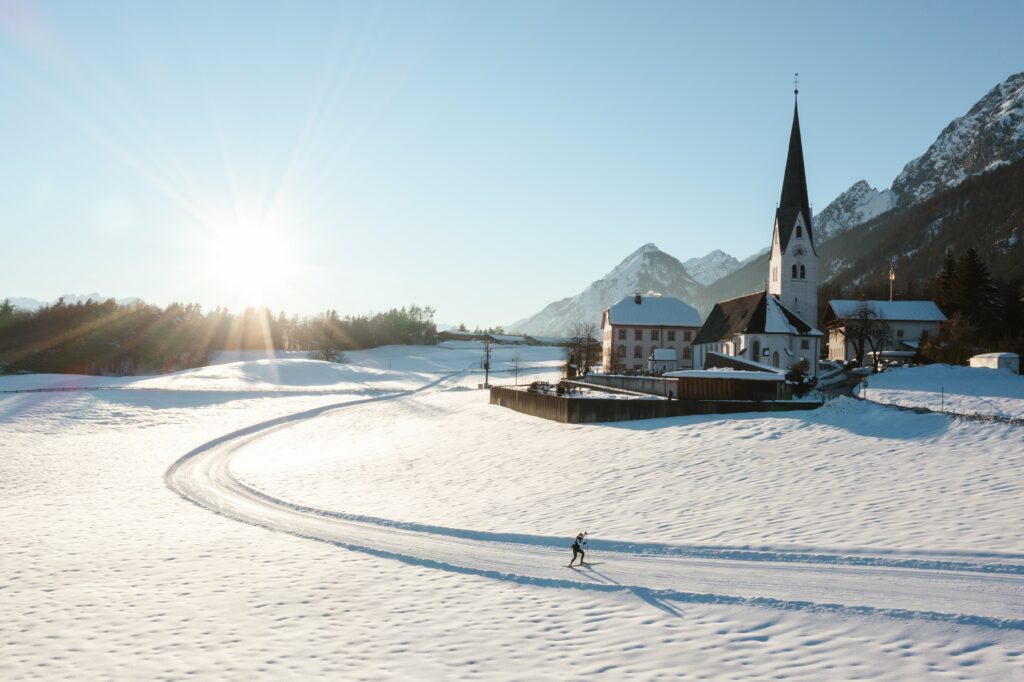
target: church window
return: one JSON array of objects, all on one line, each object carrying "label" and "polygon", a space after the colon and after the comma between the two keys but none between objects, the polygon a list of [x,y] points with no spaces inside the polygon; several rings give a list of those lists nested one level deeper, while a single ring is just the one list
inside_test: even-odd
[{"label": "church window", "polygon": [[798,238],[802,238],[802,229],[801,225],[797,224],[796,229],[796,237]]},{"label": "church window", "polygon": [[633,357],[642,359],[642,347],[638,345],[634,347],[634,353]]},{"label": "church window", "polygon": [[618,339],[621,340],[626,340],[627,336],[627,332],[625,328],[620,328],[618,331]]},{"label": "church window", "polygon": [[761,346],[760,341],[755,339],[752,344],[752,359],[756,359],[760,356],[761,352]]},{"label": "church window", "polygon": [[798,267],[795,263],[792,266],[792,277],[793,279],[797,279],[798,275]]},{"label": "church window", "polygon": [[775,351],[772,356],[772,363],[774,367],[779,368],[780,366],[780,357],[778,351]]},{"label": "church window", "polygon": [[674,342],[676,338],[674,330],[669,330],[667,333],[668,337],[667,341]]},{"label": "church window", "polygon": [[799,269],[800,273],[800,279],[805,279],[806,277],[806,272],[805,267],[804,265],[800,265]]},{"label": "church window", "polygon": [[638,329],[634,330],[634,339],[638,341],[642,340],[643,338],[643,333],[642,329]]}]

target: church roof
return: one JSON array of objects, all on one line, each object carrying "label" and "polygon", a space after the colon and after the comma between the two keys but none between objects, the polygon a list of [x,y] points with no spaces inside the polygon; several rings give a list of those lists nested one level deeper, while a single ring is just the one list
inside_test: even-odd
[{"label": "church roof", "polygon": [[820,336],[821,332],[781,304],[775,297],[764,292],[759,292],[717,303],[693,341],[695,345],[731,339],[735,334],[775,334],[779,333],[803,336]]},{"label": "church roof", "polygon": [[625,297],[607,309],[607,323],[613,325],[664,326],[699,327],[701,323],[699,314],[696,309],[677,298],[669,296],[634,295]]},{"label": "church roof", "polygon": [[776,217],[779,231],[781,251],[786,251],[798,215],[803,214],[808,236],[815,251],[810,208],[806,180],[797,104],[794,102],[794,115],[782,190]]}]

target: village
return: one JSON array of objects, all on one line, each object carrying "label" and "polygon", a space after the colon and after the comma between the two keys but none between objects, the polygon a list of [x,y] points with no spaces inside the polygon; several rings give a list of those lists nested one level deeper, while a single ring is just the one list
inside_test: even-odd
[{"label": "village", "polygon": [[[566,349],[564,379],[556,385],[538,381],[527,388],[480,385],[491,390],[491,403],[563,422],[600,422],[706,413],[816,409],[829,397],[853,394],[855,388],[886,368],[926,363],[922,350],[929,340],[939,338],[947,319],[934,300],[893,300],[894,268],[889,267],[889,300],[827,299],[819,316],[818,255],[808,193],[797,104],[796,100],[779,204],[775,213],[769,263],[763,290],[716,303],[703,321],[697,309],[682,300],[653,291],[629,293],[603,311],[600,321],[566,322],[567,337],[555,337],[461,331],[442,331],[438,341],[478,341],[486,348],[480,367],[488,370],[490,344],[557,345]],[[991,352],[969,358],[970,366],[1020,373],[1020,356],[1013,352]]]}]

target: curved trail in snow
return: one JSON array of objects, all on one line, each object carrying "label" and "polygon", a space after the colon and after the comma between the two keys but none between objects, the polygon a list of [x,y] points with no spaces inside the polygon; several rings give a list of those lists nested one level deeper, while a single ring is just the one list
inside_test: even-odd
[{"label": "curved trail in snow", "polygon": [[251,442],[292,423],[346,407],[407,397],[437,386],[451,374],[418,389],[324,406],[247,427],[203,444],[176,461],[165,474],[166,485],[186,499],[229,518],[273,530],[419,566],[544,587],[607,591],[628,591],[669,613],[678,614],[676,606],[687,603],[716,603],[760,606],[781,609],[871,615],[1024,630],[1024,555],[839,550],[757,549],[614,542],[591,542],[589,555],[594,563],[582,569],[565,567],[570,554],[567,539],[547,536],[498,534],[393,521],[311,508],[269,495],[239,481],[230,470],[232,457]]}]

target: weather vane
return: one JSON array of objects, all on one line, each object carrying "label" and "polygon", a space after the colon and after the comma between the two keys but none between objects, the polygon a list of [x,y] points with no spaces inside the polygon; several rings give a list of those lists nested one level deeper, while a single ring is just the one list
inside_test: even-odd
[{"label": "weather vane", "polygon": [[798,72],[794,74],[794,94],[798,94],[798,85],[799,81],[798,78],[799,74]]}]

